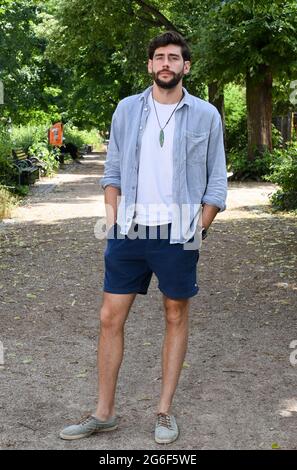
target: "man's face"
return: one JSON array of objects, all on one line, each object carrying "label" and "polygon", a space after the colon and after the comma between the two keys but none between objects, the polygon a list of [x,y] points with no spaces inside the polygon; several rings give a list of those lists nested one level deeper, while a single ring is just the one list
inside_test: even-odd
[{"label": "man's face", "polygon": [[176,45],[168,45],[166,46],[157,48],[154,53],[153,59],[149,59],[148,64],[148,72],[152,75],[153,79],[158,86],[162,88],[169,89],[174,88],[178,84],[185,74],[189,73],[190,67],[190,61],[184,61],[181,52],[181,47]]}]

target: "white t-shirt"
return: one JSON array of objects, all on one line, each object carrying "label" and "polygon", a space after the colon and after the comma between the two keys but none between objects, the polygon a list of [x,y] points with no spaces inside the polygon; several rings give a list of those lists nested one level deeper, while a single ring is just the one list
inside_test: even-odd
[{"label": "white t-shirt", "polygon": [[[153,103],[152,94],[150,94],[148,100],[150,111],[142,138],[141,145],[136,200],[136,204],[134,222],[144,225],[158,225],[170,223],[172,219],[171,207],[172,203],[172,189],[173,161],[172,157],[174,129],[175,123],[175,112],[172,116],[169,122],[164,129],[164,143],[162,148],[159,141],[160,129]],[[160,124],[163,128],[177,104],[162,104],[155,101],[156,108]],[[182,106],[182,103],[177,107]]]}]

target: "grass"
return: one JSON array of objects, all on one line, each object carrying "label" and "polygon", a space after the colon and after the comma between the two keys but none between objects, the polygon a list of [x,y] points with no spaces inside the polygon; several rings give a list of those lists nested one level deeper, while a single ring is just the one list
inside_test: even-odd
[{"label": "grass", "polygon": [[16,206],[18,202],[18,198],[10,193],[10,192],[6,187],[1,185],[0,188],[0,220],[11,217],[12,209]]}]

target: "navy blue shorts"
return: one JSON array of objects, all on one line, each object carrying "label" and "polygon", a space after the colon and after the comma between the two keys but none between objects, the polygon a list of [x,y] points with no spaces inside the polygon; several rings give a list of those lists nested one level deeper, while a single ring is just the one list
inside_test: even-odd
[{"label": "navy blue shorts", "polygon": [[[183,244],[169,244],[171,224],[152,227],[138,225],[134,223],[127,235],[118,234],[120,228],[116,223],[109,231],[113,238],[108,238],[104,255],[105,263],[104,292],[122,294],[133,293],[146,294],[154,272],[158,280],[158,287],[165,296],[174,299],[188,298],[197,294],[198,290],[196,275],[196,270],[199,257],[199,249],[185,250]],[[141,233],[141,235],[131,240],[131,232]]]}]

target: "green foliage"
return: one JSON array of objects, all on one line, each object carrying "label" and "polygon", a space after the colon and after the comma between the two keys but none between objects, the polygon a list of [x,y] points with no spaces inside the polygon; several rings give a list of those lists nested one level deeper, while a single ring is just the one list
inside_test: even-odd
[{"label": "green foliage", "polygon": [[26,125],[14,126],[12,130],[11,137],[14,148],[19,147],[23,148],[26,151],[28,151],[29,147],[40,142],[47,142],[47,131],[50,126],[49,124],[47,125]]},{"label": "green foliage", "polygon": [[295,80],[297,76],[297,73],[287,74],[285,72],[280,74],[273,79],[272,99],[273,103],[273,116],[283,116],[290,112],[295,112],[296,107],[290,100],[293,89],[291,86],[291,82]]},{"label": "green foliage", "polygon": [[[250,161],[247,157],[248,153],[246,144],[238,147],[232,147],[228,153],[228,169],[233,172],[232,180],[241,180],[250,179],[259,181],[264,179],[265,176],[270,173],[273,164],[279,161],[280,155],[277,151],[271,152],[264,150],[263,152],[255,151],[255,159]],[[272,128],[272,138],[274,147],[279,148],[283,144],[281,135],[277,128],[273,125]]]},{"label": "green foliage", "polygon": [[45,170],[48,175],[52,174],[57,169],[59,164],[57,160],[55,151],[47,143],[47,130],[50,125],[43,125],[37,126],[29,125],[27,126],[16,126],[12,128],[12,132],[10,133],[3,129],[0,135],[0,182],[9,186],[11,190],[21,195],[26,195],[27,191],[26,188],[21,187],[16,184],[16,176],[17,172],[13,164],[11,153],[13,148],[23,148],[29,155],[36,156],[45,163]]},{"label": "green foliage", "polygon": [[253,160],[248,160],[247,155],[247,147],[237,150],[232,148],[228,154],[228,169],[233,172],[232,180],[244,180],[248,179],[260,181],[266,175],[270,168],[272,163],[272,155],[267,151],[260,155],[256,153],[256,158]]},{"label": "green foliage", "polygon": [[0,8],[0,78],[4,85],[4,105],[1,110],[3,115],[11,118],[14,124],[33,123],[45,123],[57,113],[61,113],[66,107],[67,96],[63,92],[64,84],[69,84],[72,73],[69,69],[61,69],[58,63],[51,63],[44,55],[46,44],[45,36],[39,33],[39,27],[41,22],[40,13],[44,8],[50,9],[51,1],[29,0],[2,0]]},{"label": "green foliage", "polygon": [[47,175],[50,176],[57,170],[59,166],[58,155],[57,151],[46,143],[41,141],[34,143],[29,147],[28,152],[29,155],[37,157],[40,160],[45,163],[45,170]]},{"label": "green foliage", "polygon": [[14,170],[10,156],[11,156],[12,144],[9,133],[4,127],[0,126],[0,183],[6,184],[10,184],[14,180],[15,170]]},{"label": "green foliage", "polygon": [[9,185],[13,184],[15,179],[16,171],[12,164],[11,157],[5,155],[1,153],[1,148],[0,151],[0,183]]},{"label": "green foliage", "polygon": [[266,175],[265,179],[278,185],[280,188],[272,195],[271,200],[273,207],[279,210],[290,210],[297,209],[297,141],[284,149],[278,149],[274,150],[272,163],[270,169],[271,171],[269,175]]},{"label": "green foliage", "polygon": [[27,185],[21,185],[17,184],[11,188],[10,189],[12,192],[13,193],[19,196],[24,197],[29,194],[29,186]]},{"label": "green foliage", "polygon": [[252,77],[258,74],[262,64],[270,65],[274,75],[285,71],[289,72],[296,69],[297,42],[295,33],[297,26],[297,4],[295,0],[288,0],[284,2],[277,0],[266,1],[242,0],[231,1],[207,2],[213,5],[203,16],[203,21],[200,19],[200,26],[194,28],[191,36],[194,46],[194,51],[198,59],[196,66],[204,78],[210,80],[218,80],[222,83],[226,83],[232,80],[240,74],[246,74],[248,70]]},{"label": "green foliage", "polygon": [[39,30],[47,42],[46,57],[50,60],[72,70],[74,75],[71,85],[67,91],[68,107],[67,118],[72,120],[77,125],[95,126],[101,130],[106,130],[109,126],[112,114],[118,101],[122,98],[141,91],[152,82],[147,72],[147,46],[150,38],[166,29],[176,29],[174,21],[174,10],[176,1],[164,2],[157,0],[145,2],[138,0],[129,0],[125,2],[114,0],[107,2],[103,0],[86,0],[56,1],[52,14],[45,13]]},{"label": "green foliage", "polygon": [[247,144],[246,110],[245,93],[245,87],[231,83],[224,88],[225,126],[226,132],[226,145],[227,149],[237,149],[237,151],[245,148]]},{"label": "green foliage", "polygon": [[6,155],[10,155],[12,147],[12,143],[11,141],[10,134],[6,128],[0,124],[0,154],[6,156]]},{"label": "green foliage", "polygon": [[[270,166],[270,157],[265,154],[263,160],[259,154],[253,162],[247,162],[247,131],[243,84],[247,73],[254,78],[261,78],[261,67],[267,66],[272,70],[274,87],[274,114],[284,113],[289,109],[290,81],[296,79],[297,67],[297,0],[278,1],[230,0],[191,0],[184,2],[177,0],[128,0],[124,2],[117,0],[70,0],[3,0],[0,9],[0,78],[4,83],[4,96],[5,104],[1,109],[1,114],[13,120],[13,144],[38,153],[48,162],[50,172],[52,155],[47,145],[47,130],[49,123],[59,119],[72,124],[65,126],[66,142],[72,141],[79,147],[85,143],[96,143],[95,133],[86,135],[77,130],[82,128],[106,131],[109,127],[111,116],[119,100],[128,95],[139,92],[152,81],[147,72],[147,45],[151,37],[168,29],[180,31],[188,40],[192,49],[193,60],[190,74],[185,80],[185,85],[191,93],[207,99],[207,85],[212,82],[217,83],[219,90],[225,88],[226,141],[230,168],[245,177],[263,176]],[[4,144],[0,142],[0,160],[6,153],[2,148]],[[19,124],[25,124],[25,127],[15,128]],[[10,172],[6,164],[5,172]]]},{"label": "green foliage", "polygon": [[[14,126],[12,130],[10,149],[13,145],[13,148],[21,147],[30,155],[37,157],[45,163],[46,167],[46,171],[48,175],[53,174],[57,169],[59,165],[58,160],[58,156],[59,150],[49,145],[48,144],[48,130],[51,124],[47,123],[48,124],[36,125],[26,125]],[[64,126],[64,131],[65,143],[70,142],[74,143],[79,148],[85,144],[89,144],[98,147],[101,143],[101,139],[98,132],[94,129],[89,131],[85,130],[81,130],[69,123]]]},{"label": "green foliage", "polygon": [[[296,34],[297,26],[297,0],[289,0],[285,2],[278,0],[264,1],[244,0],[208,1],[210,8],[204,11],[200,9],[200,25],[193,29],[191,35],[196,62],[194,66],[195,74],[210,82],[216,82],[218,88],[231,81],[246,79],[250,85],[260,83],[266,78],[266,93],[262,92],[262,96],[255,96],[255,90],[252,86],[248,88],[249,116],[248,137],[248,155],[254,162],[248,164],[248,173],[254,173],[258,167],[258,158],[255,152],[261,153],[265,143],[270,140],[269,129],[271,122],[271,116],[265,110],[271,109],[272,103],[270,96],[272,88],[268,85],[270,77],[280,86],[274,96],[284,96],[283,87],[290,77],[295,77],[297,72],[297,38]],[[273,110],[289,109],[289,99],[290,91],[288,86],[285,99],[285,105],[278,102]],[[264,124],[259,133],[259,125],[255,117],[255,110]],[[268,162],[259,163],[260,178]],[[241,160],[243,165],[245,160],[243,154]],[[243,151],[235,145],[236,151]]]},{"label": "green foliage", "polygon": [[97,148],[99,147],[102,142],[100,135],[96,129],[93,129],[89,131],[85,130],[81,130],[76,127],[72,125],[66,124],[63,131],[65,139],[65,144],[70,142],[74,144],[79,148],[86,144],[92,145]]}]

